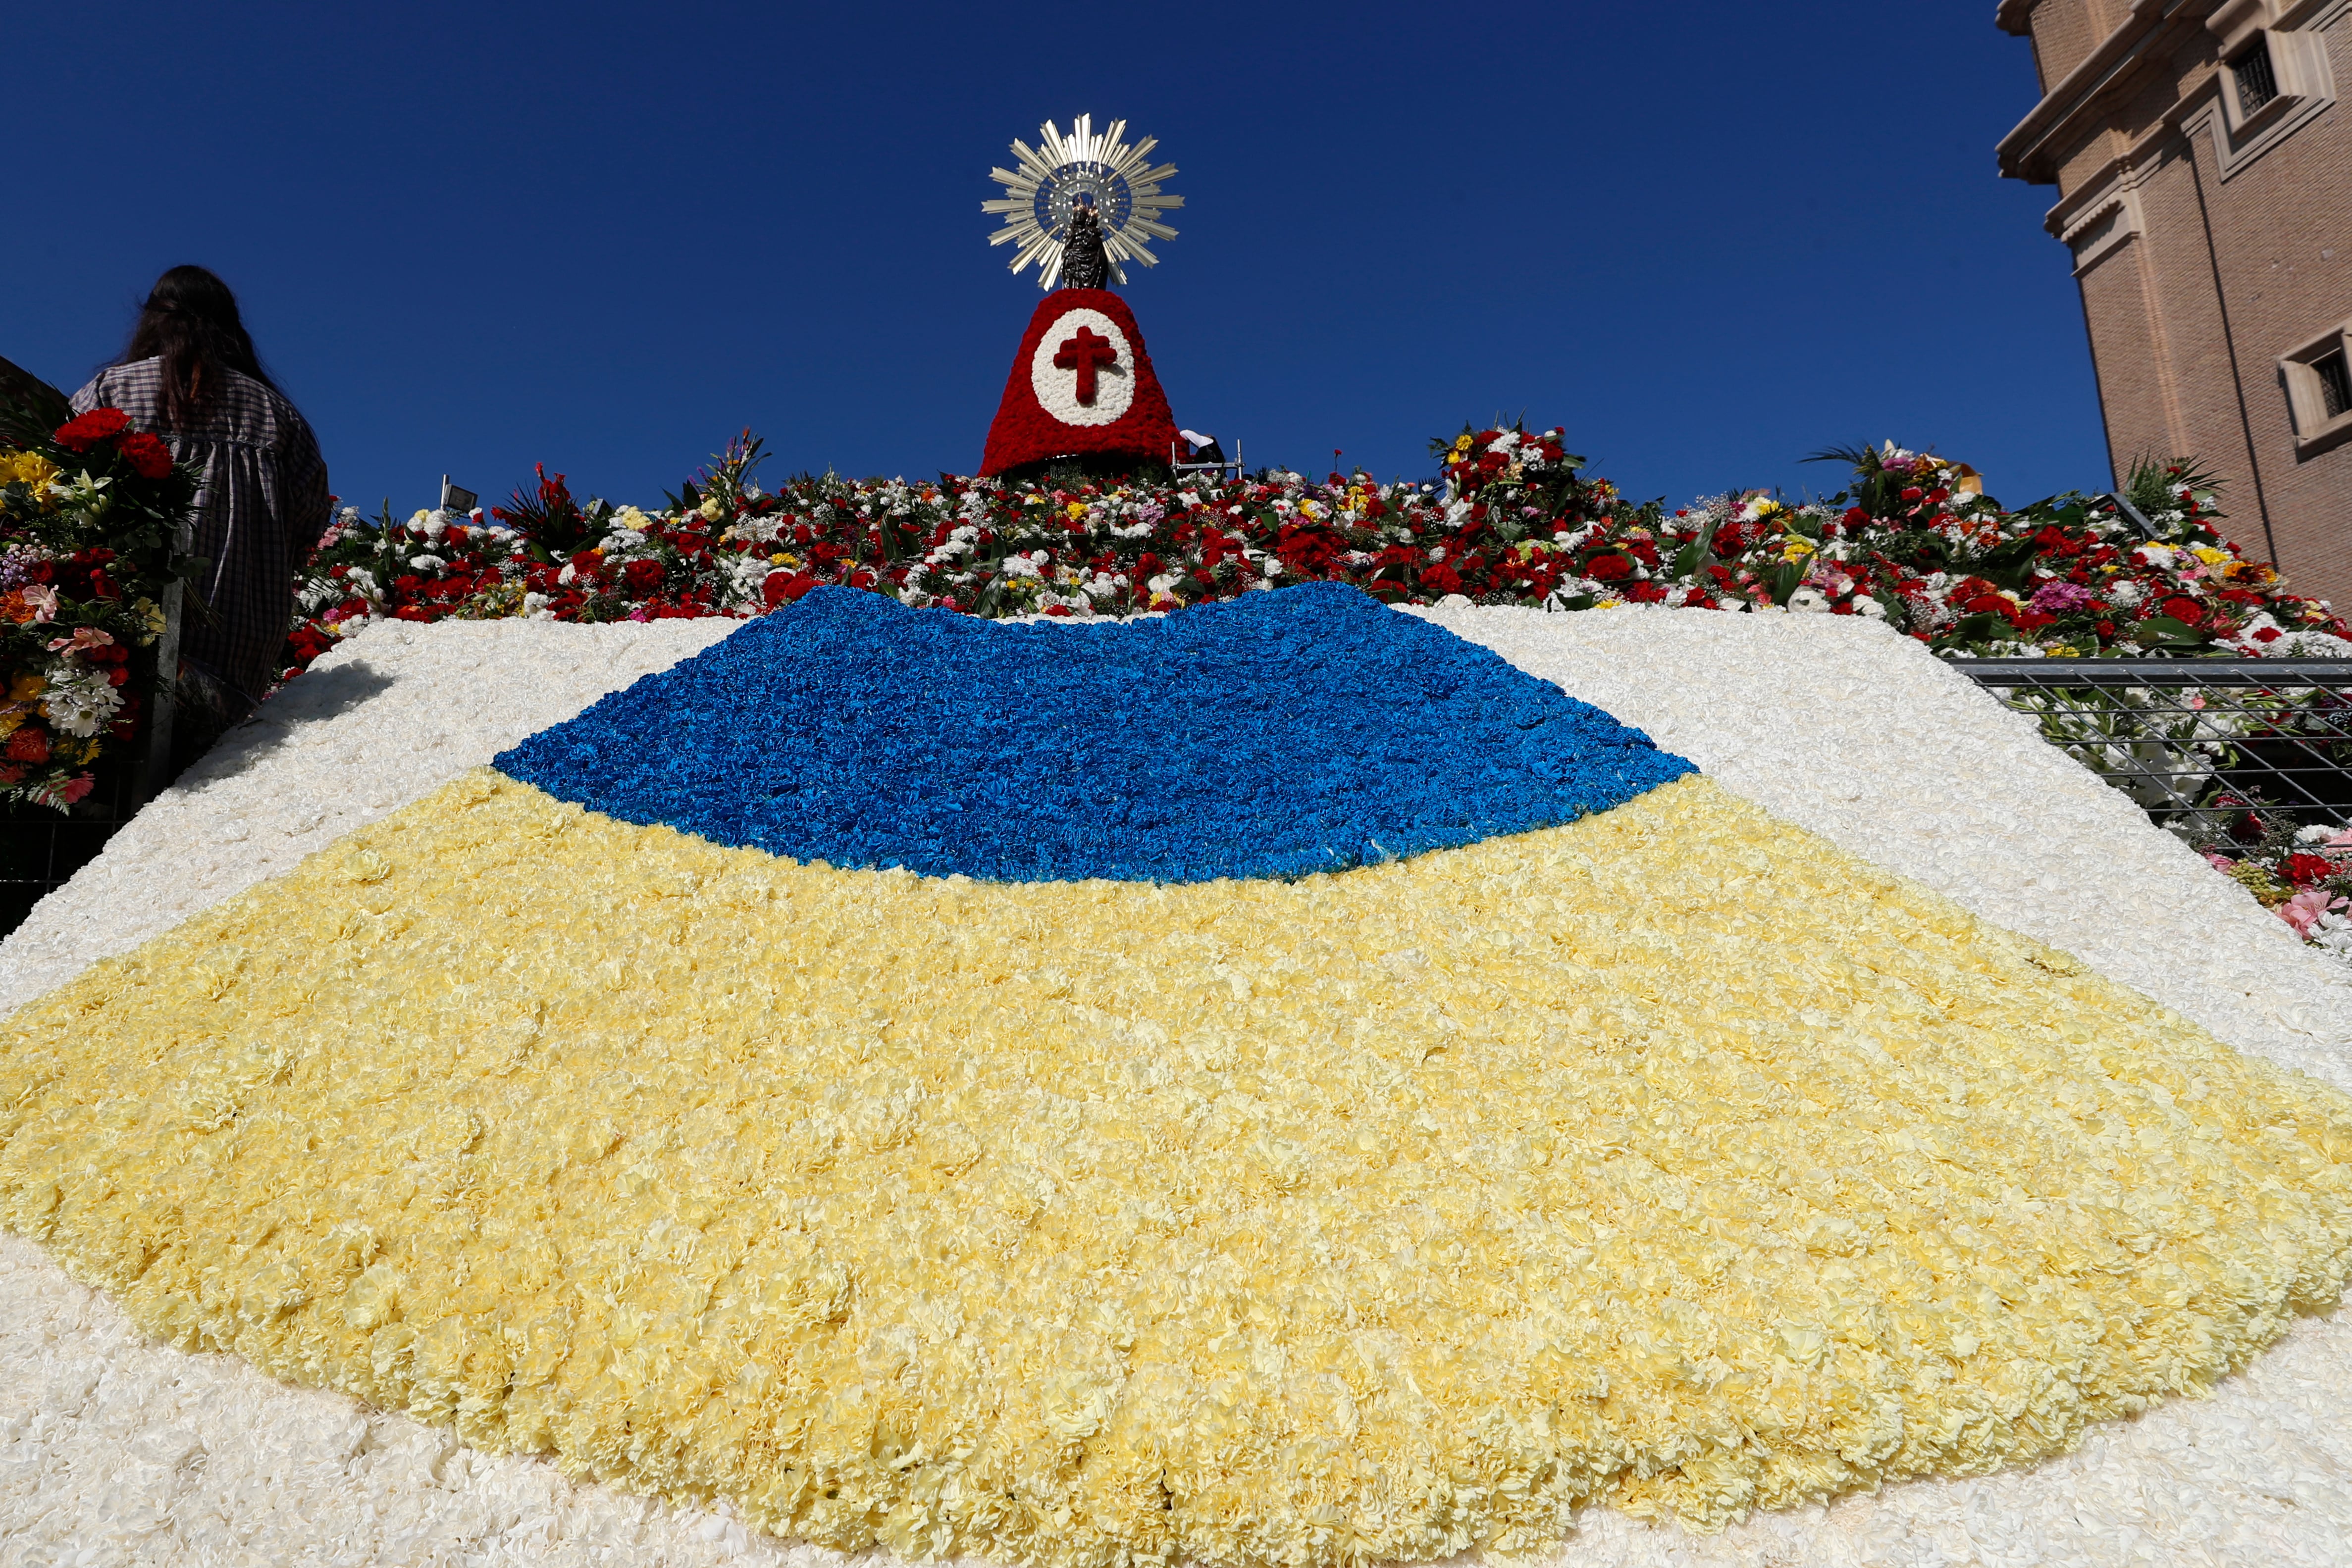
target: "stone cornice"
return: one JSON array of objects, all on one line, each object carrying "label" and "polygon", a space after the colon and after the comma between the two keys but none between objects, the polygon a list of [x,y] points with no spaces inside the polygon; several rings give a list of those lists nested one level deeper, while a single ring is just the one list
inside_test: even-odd
[{"label": "stone cornice", "polygon": [[2031,36],[2031,13],[2039,0],[2000,0],[1995,17],[1996,26],[2004,31],[2015,36],[2027,37]]},{"label": "stone cornice", "polygon": [[40,397],[61,402],[64,394],[25,370],[0,357],[0,396],[31,399]]},{"label": "stone cornice", "polygon": [[[2080,139],[2083,123],[2135,83],[2140,67],[2161,55],[2158,51],[2196,30],[2221,0],[2135,0],[2129,17],[2097,46],[2086,58],[2053,89],[2001,141],[1996,150],[2002,175],[2039,183],[2055,183],[2059,163]],[[2005,3],[2000,16],[2009,16],[2011,5]]]}]

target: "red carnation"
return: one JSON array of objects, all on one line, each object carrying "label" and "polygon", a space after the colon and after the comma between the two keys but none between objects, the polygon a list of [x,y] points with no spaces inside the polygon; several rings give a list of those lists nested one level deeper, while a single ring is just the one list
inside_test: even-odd
[{"label": "red carnation", "polygon": [[49,741],[46,731],[36,726],[23,725],[9,735],[5,748],[5,756],[11,760],[37,764],[47,762],[50,753]]},{"label": "red carnation", "polygon": [[120,452],[140,476],[152,480],[165,478],[172,471],[173,456],[165,444],[151,433],[141,431],[124,434],[118,444]]},{"label": "red carnation", "polygon": [[2302,885],[2316,883],[2335,874],[2337,868],[2324,856],[2297,852],[2288,856],[2280,868],[2283,874],[2292,883]]},{"label": "red carnation", "polygon": [[1593,580],[1605,582],[1619,580],[1630,576],[1633,569],[1633,561],[1622,554],[1603,554],[1591,559],[1585,563],[1584,575]]},{"label": "red carnation", "polygon": [[762,599],[770,610],[784,603],[795,602],[817,585],[815,578],[808,572],[793,573],[782,570],[769,572],[762,583]]},{"label": "red carnation", "polygon": [[97,408],[69,421],[55,432],[55,439],[62,445],[75,452],[88,452],[100,441],[117,435],[129,427],[129,417],[122,410],[112,408]]}]

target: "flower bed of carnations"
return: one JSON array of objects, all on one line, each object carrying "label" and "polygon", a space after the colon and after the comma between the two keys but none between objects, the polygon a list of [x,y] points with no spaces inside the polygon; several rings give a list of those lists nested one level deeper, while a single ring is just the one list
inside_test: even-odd
[{"label": "flower bed of carnations", "polygon": [[[835,1542],[1086,1561],[1089,1528],[1216,1562],[1433,1554],[1476,1543],[1541,1553],[1579,1496],[1719,1522],[1743,1506],[2064,1447],[2083,1419],[2202,1384],[2280,1329],[2298,1268],[2323,1306],[2331,1254],[2287,1239],[2326,1211],[2341,1098],[2260,1066],[2265,1057],[2347,1085],[2347,988],[2271,920],[2011,716],[1882,627],[1784,617],[1570,616],[1463,608],[1433,619],[1651,734],[1706,770],[1582,821],[1296,882],[1034,884],[1003,904],[980,883],[792,862],[567,808],[474,768],[640,671],[710,643],[725,625],[373,627],[271,703],[263,722],[152,810],[5,946],[0,1006],[121,985],[123,969],[77,970],[153,936],[206,941],[184,967],[137,959],[182,1018],[274,1016],[205,1064],[147,1057],[160,1121],[96,1100],[91,1148],[204,1148],[213,1171],[278,1169],[249,1219],[194,1228],[227,1245],[210,1284],[182,1289],[170,1206],[208,1202],[193,1166],[145,1184],[135,1206],[78,1176],[15,1218],[102,1275],[109,1211],[154,1248],[127,1297],[142,1322],[454,1424],[477,1448],[191,1351],[133,1343],[114,1315],[26,1249],[7,1253],[0,1341],[20,1462],[0,1475],[0,1516],[19,1539],[115,1540],[144,1558],[427,1556],[586,1561],[616,1546],[651,1562],[775,1552],[744,1516]],[[1712,1539],[1581,1509],[1568,1561],[2124,1562],[2150,1554],[2326,1563],[2352,1521],[2351,1335],[2314,1318],[2201,1402],[2167,1402],[2042,1466],[1756,1515]],[[541,1446],[514,1424],[537,1404],[574,1469],[675,1489],[717,1408],[805,1412],[776,1436],[839,1484],[659,1514],[488,1448]],[[755,1396],[730,1391],[727,1300],[656,1301],[733,1256],[730,1215],[794,1192],[802,1222],[744,1233],[790,1249],[766,1331],[793,1348]],[[334,1313],[267,1264],[308,1158],[385,1209],[326,1236],[350,1264]],[[496,1039],[467,1040],[484,945],[576,974],[536,1019],[506,1007]],[[1502,998],[1566,980],[1592,1032],[1572,1069],[1515,1036]],[[502,1230],[499,1180],[450,1186],[457,1165],[492,1154],[551,1166],[559,1224]],[[520,1138],[469,1098],[488,1082],[622,1095]],[[497,1374],[449,1323],[524,1289],[553,1240],[569,1289],[539,1287]],[[596,1330],[601,1372],[539,1383],[528,1370],[546,1312]],[[1007,1378],[988,1442],[931,1441],[964,1375]],[[1082,1262],[1108,1236],[1150,1237],[1178,1268],[1026,1273],[1005,1260]],[[746,1071],[814,1073],[790,1111],[719,1128]],[[804,1060],[762,1060],[746,1007],[814,1020]],[[367,1069],[327,1122],[302,1097],[337,1052]],[[1296,1025],[1350,1010],[1381,1027],[1328,1057]],[[2231,1197],[2230,1148],[2263,1143],[2267,1198]],[[677,1034],[646,1001],[685,986],[712,1025]],[[1522,1408],[1528,1388],[1575,1364],[1613,1381]],[[831,1002],[771,988],[793,971],[864,979]],[[259,916],[290,888],[318,921],[304,944]],[[2177,1360],[2142,1361],[2174,1320],[2205,1324]],[[1913,1303],[1905,1292],[1964,1276],[1994,1294]],[[320,997],[411,986],[337,1021]],[[1768,1135],[1741,1108],[1784,1091],[1791,1115]],[[1169,1211],[1093,1200],[1163,1180]],[[1121,1415],[1171,1398],[1182,1416],[1129,1433]],[[989,1278],[1043,1292],[1027,1305],[972,1294]],[[1157,1444],[1139,1492],[1118,1484],[1139,1444]],[[1362,1490],[1366,1466],[1437,1488]],[[462,863],[465,911],[427,884]],[[2108,1269],[2077,1251],[2138,1236]],[[2321,1142],[2268,1144],[2305,1113]],[[750,1187],[727,1173],[791,1155]]]}]

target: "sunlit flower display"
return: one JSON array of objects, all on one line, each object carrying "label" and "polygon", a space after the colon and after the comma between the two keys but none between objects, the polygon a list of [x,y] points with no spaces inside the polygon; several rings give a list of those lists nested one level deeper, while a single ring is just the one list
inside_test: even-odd
[{"label": "sunlit flower display", "polygon": [[[569,1469],[834,1546],[1041,1564],[1331,1564],[1548,1547],[1587,1501],[1715,1529],[1753,1510],[2042,1458],[2097,1422],[2207,1388],[2342,1290],[2352,1258],[2352,1100],[2228,1048],[2180,1016],[1682,771],[1620,798],[1402,856],[1181,880],[1117,861],[1103,876],[1029,879],[848,866],[614,816],[479,768],[121,957],[101,961],[0,1027],[0,1218],[113,1292],[148,1332],[450,1426],[478,1447],[552,1454]],[[857,767],[878,812],[924,796],[915,747],[987,744],[931,722],[884,727]],[[1278,663],[1230,659],[1224,706],[1265,725],[1294,705]],[[1506,672],[1433,662],[1423,684],[1515,729]],[[1066,661],[1120,658],[1134,628],[971,628],[976,637],[1067,637]],[[812,779],[851,766],[782,725]],[[1586,766],[1532,742],[1513,765],[1546,776]],[[677,727],[754,722],[679,700]],[[583,746],[620,732],[593,707],[570,732]],[[1106,808],[1119,844],[1159,830]],[[1162,622],[1213,644],[1225,618]]]}]

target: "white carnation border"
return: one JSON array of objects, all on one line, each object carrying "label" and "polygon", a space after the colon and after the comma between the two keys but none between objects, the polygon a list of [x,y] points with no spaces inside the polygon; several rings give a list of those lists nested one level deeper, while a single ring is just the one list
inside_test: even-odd
[{"label": "white carnation border", "polygon": [[[2352,1089],[2352,980],[2011,714],[1902,637],[1862,620],[1634,610],[1572,614],[1461,606],[1418,612],[1651,733],[1734,790],[1996,921],[2063,947],[2248,1050]],[[677,1511],[563,1477],[549,1463],[476,1453],[441,1429],[268,1378],[232,1356],[188,1354],[142,1341],[107,1299],[73,1282],[33,1244],[0,1235],[0,1562],[641,1563],[761,1563],[844,1568],[841,1555],[751,1535],[726,1511]],[[0,1011],[13,1008],[415,799],[518,739],[718,641],[740,622],[691,620],[597,627],[512,621],[374,625],[326,654],[0,944]],[[2136,1420],[2098,1427],[2077,1452],[2024,1472],[1902,1486],[1823,1508],[1762,1515],[1712,1539],[1591,1510],[1553,1563],[1652,1568],[1775,1564],[2123,1564],[2181,1561],[2338,1565],[2352,1531],[2352,1313],[2311,1319],[2208,1401],[2173,1401]]]},{"label": "white carnation border", "polygon": [[[1137,390],[1134,348],[1123,329],[1104,312],[1088,307],[1075,307],[1055,319],[1033,354],[1030,376],[1033,390],[1041,406],[1055,420],[1073,426],[1096,427],[1116,423],[1131,408]],[[1097,400],[1091,406],[1076,401],[1075,373],[1053,363],[1060,347],[1081,327],[1089,327],[1109,340],[1118,357],[1114,365],[1097,373]]]}]

